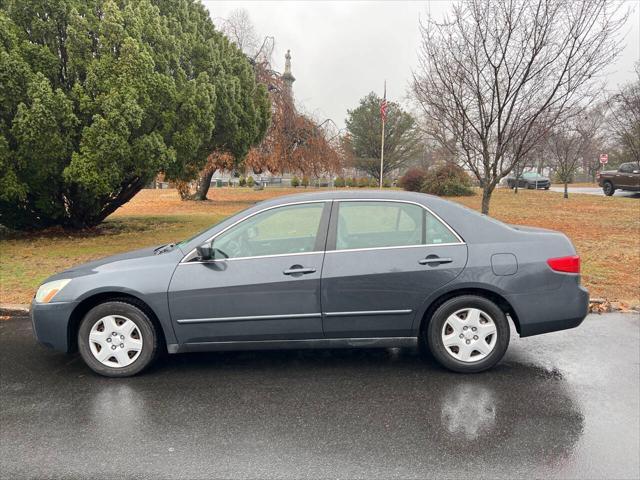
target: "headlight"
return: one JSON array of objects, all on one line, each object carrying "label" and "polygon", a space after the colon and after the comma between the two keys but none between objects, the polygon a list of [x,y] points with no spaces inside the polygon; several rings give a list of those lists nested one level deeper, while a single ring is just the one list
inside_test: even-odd
[{"label": "headlight", "polygon": [[48,303],[54,298],[56,294],[64,288],[72,279],[62,279],[44,283],[46,284],[41,285],[37,291],[35,299],[37,303]]}]

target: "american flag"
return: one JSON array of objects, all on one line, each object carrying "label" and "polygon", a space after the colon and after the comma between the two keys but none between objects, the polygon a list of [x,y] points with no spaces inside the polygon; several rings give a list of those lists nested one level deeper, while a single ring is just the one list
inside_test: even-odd
[{"label": "american flag", "polygon": [[380,108],[380,113],[382,120],[383,121],[387,120],[386,119],[388,107],[388,103],[386,99],[386,81],[385,84],[384,91],[384,95]]}]

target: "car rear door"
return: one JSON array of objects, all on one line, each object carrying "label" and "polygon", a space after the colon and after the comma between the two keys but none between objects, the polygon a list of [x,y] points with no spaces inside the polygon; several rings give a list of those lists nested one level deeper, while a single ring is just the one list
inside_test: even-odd
[{"label": "car rear door", "polygon": [[180,343],[197,343],[322,338],[322,328],[320,298],[320,280],[331,201],[300,203],[280,206],[256,213],[218,234],[212,241],[216,258],[211,261],[201,261],[196,257],[187,256],[175,271],[168,292],[169,304],[176,334]]},{"label": "car rear door", "polygon": [[360,338],[400,336],[410,336],[415,315],[427,296],[459,275],[466,265],[467,247],[460,237],[434,214],[420,205],[410,202],[370,200],[334,200],[322,276],[322,293],[323,327],[325,337],[332,338],[351,337]]}]

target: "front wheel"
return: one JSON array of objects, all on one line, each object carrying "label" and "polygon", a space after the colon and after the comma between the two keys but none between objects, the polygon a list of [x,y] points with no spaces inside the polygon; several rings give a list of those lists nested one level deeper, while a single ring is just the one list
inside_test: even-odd
[{"label": "front wheel", "polygon": [[433,315],[425,333],[430,352],[440,364],[453,371],[464,373],[476,373],[491,368],[505,355],[510,339],[510,327],[505,314],[499,307],[486,298],[472,295],[465,295],[450,299],[440,306]]},{"label": "front wheel", "polygon": [[120,301],[109,301],[96,306],[90,310],[83,319],[78,332],[78,349],[85,363],[95,372],[101,375],[111,377],[125,377],[135,375],[150,365],[158,352],[158,336],[153,324],[146,313],[136,306]]},{"label": "front wheel", "polygon": [[603,185],[603,191],[606,196],[611,196],[614,194],[615,190],[615,189],[612,183],[608,181],[605,181]]}]

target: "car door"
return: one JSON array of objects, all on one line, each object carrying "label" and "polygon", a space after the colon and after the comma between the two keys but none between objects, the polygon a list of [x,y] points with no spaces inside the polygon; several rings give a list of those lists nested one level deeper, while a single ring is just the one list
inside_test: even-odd
[{"label": "car door", "polygon": [[632,190],[637,189],[640,185],[640,174],[633,174],[634,170],[638,170],[638,165],[631,162],[629,163],[625,163],[620,166],[617,174],[616,175],[616,187],[621,188],[626,188]]},{"label": "car door", "polygon": [[299,203],[274,207],[256,213],[221,232],[213,240],[214,260],[204,262],[193,256],[188,256],[178,266],[171,281],[168,294],[170,308],[176,334],[180,343],[198,343],[222,341],[245,341],[318,338],[322,336],[320,297],[320,280],[331,201]]},{"label": "car door", "polygon": [[410,336],[416,312],[429,294],[452,280],[462,272],[466,263],[467,249],[462,239],[433,213],[413,202],[368,200],[334,200],[322,278],[323,329],[326,337],[332,338],[349,337],[359,338],[372,337]]}]

